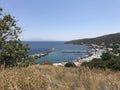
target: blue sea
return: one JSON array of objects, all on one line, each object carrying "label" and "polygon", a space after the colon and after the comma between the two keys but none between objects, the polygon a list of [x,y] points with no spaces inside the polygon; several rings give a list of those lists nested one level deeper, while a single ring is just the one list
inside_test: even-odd
[{"label": "blue sea", "polygon": [[89,53],[63,53],[62,50],[89,50],[90,48],[88,46],[84,45],[79,45],[67,44],[63,44],[66,42],[54,41],[38,41],[40,42],[36,41],[30,41],[28,42],[24,42],[25,44],[29,44],[30,48],[31,48],[29,52],[30,55],[33,54],[39,53],[45,51],[49,50],[53,48],[55,48],[55,51],[50,53],[47,55],[43,57],[36,59],[36,63],[42,63],[48,61],[54,63],[66,62],[70,62],[74,61],[77,57],[83,57]]}]

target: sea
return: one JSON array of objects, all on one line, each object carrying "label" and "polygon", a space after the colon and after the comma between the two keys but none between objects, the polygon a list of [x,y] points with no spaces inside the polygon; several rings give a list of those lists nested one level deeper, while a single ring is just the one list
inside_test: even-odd
[{"label": "sea", "polygon": [[29,44],[30,49],[31,48],[28,53],[30,54],[28,55],[36,54],[42,52],[47,51],[53,48],[55,48],[55,50],[47,55],[40,58],[36,59],[36,63],[41,64],[39,63],[43,63],[47,61],[48,61],[52,63],[56,63],[67,62],[71,62],[76,61],[74,60],[78,57],[83,57],[89,54],[87,52],[75,53],[64,53],[61,51],[66,50],[88,50],[86,51],[90,50],[90,47],[85,45],[79,45],[69,44],[65,44],[65,42],[61,41],[24,41],[23,43],[25,44]]}]

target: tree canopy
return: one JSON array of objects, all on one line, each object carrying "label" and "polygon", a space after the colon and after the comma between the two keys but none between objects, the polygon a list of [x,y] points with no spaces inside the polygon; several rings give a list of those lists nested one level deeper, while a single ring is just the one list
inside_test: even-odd
[{"label": "tree canopy", "polygon": [[4,64],[6,66],[12,66],[21,65],[25,65],[32,62],[33,64],[34,60],[27,54],[29,49],[30,49],[28,45],[24,45],[20,39],[19,40],[19,35],[20,35],[22,31],[21,28],[16,25],[17,22],[14,17],[13,18],[10,14],[4,15],[2,14],[2,10],[0,7],[0,64]]}]

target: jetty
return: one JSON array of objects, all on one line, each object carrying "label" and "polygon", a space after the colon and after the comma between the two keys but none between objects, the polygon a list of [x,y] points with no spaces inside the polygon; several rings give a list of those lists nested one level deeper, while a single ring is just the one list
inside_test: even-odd
[{"label": "jetty", "polygon": [[53,48],[47,51],[44,51],[36,54],[30,55],[34,58],[37,59],[47,55],[55,50],[55,48]]},{"label": "jetty", "polygon": [[62,50],[62,53],[87,53],[89,51],[85,50]]}]

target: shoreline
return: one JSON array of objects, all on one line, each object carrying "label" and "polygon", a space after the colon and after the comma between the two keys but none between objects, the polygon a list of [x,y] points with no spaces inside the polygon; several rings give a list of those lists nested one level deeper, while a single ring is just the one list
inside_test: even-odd
[{"label": "shoreline", "polygon": [[[79,58],[73,61],[73,63],[77,66],[81,66],[79,65],[83,63],[81,62],[88,62],[94,59],[95,58],[100,59],[102,54],[102,53],[106,52],[106,48],[104,47],[105,48],[101,48],[101,47],[97,45],[97,48],[93,48],[95,47],[93,44],[93,46],[89,52],[89,55],[88,55],[84,57],[76,57]],[[53,66],[63,66],[67,63],[69,62],[62,62],[60,63],[53,63]]]},{"label": "shoreline", "polygon": [[[99,46],[95,44],[86,45],[86,44],[84,45],[89,47],[89,50],[88,50],[86,55],[84,56],[76,56],[74,60],[70,61],[74,63],[75,63],[76,66],[81,66],[79,65],[83,62],[88,62],[95,58],[99,58],[97,59],[101,58],[102,53],[105,52],[106,52],[106,48],[102,46]],[[55,50],[55,48],[53,48],[51,49],[47,51],[46,51],[36,54],[30,55],[36,59],[43,57],[47,55]],[[67,62],[68,64],[68,61],[64,61],[62,62],[62,61],[57,63],[53,63],[53,66],[64,66]],[[67,53],[71,52],[78,53],[78,51],[81,52],[81,50],[70,50],[68,49],[66,53],[69,52]],[[86,51],[85,49],[84,51]],[[61,53],[63,53],[62,51]],[[39,62],[38,64],[40,64]]]}]

